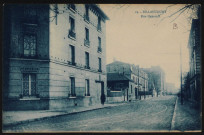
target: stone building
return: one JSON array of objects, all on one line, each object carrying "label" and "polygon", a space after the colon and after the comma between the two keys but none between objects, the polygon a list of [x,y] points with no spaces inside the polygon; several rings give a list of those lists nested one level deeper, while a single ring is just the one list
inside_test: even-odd
[{"label": "stone building", "polygon": [[201,29],[200,31],[201,27],[200,19],[193,19],[192,22],[189,38],[188,46],[189,48],[189,53],[190,63],[189,61],[190,69],[189,73],[190,83],[190,100],[197,102],[199,104],[201,101]]},{"label": "stone building", "polygon": [[4,33],[7,34],[4,38],[9,40],[4,42],[4,77],[8,80],[4,80],[4,99],[5,109],[19,110],[68,108],[70,106],[86,106],[100,103],[100,96],[107,93],[106,88],[106,42],[105,37],[106,27],[105,22],[109,19],[97,5],[93,4],[49,4],[36,5],[26,4],[17,4],[13,5],[7,5],[5,8],[5,28]]},{"label": "stone building", "polygon": [[[137,66],[130,64],[118,61],[114,61],[116,62],[111,63],[106,66],[107,70],[107,79],[108,95],[107,95],[109,99],[113,99],[114,95],[113,92],[118,91],[126,90],[126,92],[124,92],[126,95],[126,100],[133,100],[138,99],[145,95],[145,92],[148,93],[148,79],[147,75],[144,71],[139,69],[139,66]],[[121,79],[121,80],[119,79],[120,77]],[[123,83],[120,82],[123,81]],[[119,77],[116,77],[117,76]]]}]

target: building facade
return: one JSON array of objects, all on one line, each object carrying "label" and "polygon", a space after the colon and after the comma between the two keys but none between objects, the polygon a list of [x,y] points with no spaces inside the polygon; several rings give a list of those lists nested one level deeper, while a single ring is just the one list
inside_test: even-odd
[{"label": "building facade", "polygon": [[159,95],[165,95],[166,93],[166,84],[165,73],[161,68],[160,66],[151,66],[151,68],[144,68],[143,70],[148,74],[149,82],[149,90],[151,91],[154,96],[155,94],[155,90],[156,92],[157,97]]},{"label": "building facade", "polygon": [[200,32],[201,26],[200,19],[193,19],[192,22],[189,38],[188,46],[189,50],[189,54],[190,62],[189,61],[190,69],[189,73],[190,93],[189,98],[193,101],[197,102],[199,104],[201,101],[201,30]]},{"label": "building facade", "polygon": [[[139,66],[137,66],[130,64],[118,61],[114,61],[116,62],[111,63],[106,66],[107,70],[107,76],[108,76],[107,80],[108,84],[107,87],[110,88],[108,93],[111,93],[111,91],[115,91],[117,87],[122,87],[122,89],[127,89],[128,92],[123,92],[128,94],[125,95],[128,95],[129,99],[129,100],[133,100],[141,98],[142,95],[144,98],[145,92],[147,95],[148,91],[148,79],[147,75],[144,71],[139,69]],[[122,80],[128,82],[128,86],[127,83],[124,83],[126,87],[122,86],[121,82],[119,81],[122,81],[117,79],[121,77],[115,77],[112,78],[112,76],[116,76],[113,74],[120,74],[118,75],[123,77],[122,78],[125,80]],[[112,95],[111,94],[106,96],[110,97],[114,97],[112,93]],[[115,84],[115,88],[114,86]],[[127,79],[124,79],[125,78]]]},{"label": "building facade", "polygon": [[176,92],[176,88],[174,84],[175,83],[167,83],[166,81],[166,85],[167,93],[168,95],[177,94]]},{"label": "building facade", "polygon": [[7,57],[8,73],[7,90],[4,90],[4,94],[9,104],[6,108],[15,110],[34,109],[47,109],[66,108],[70,106],[87,106],[100,103],[100,96],[107,93],[106,88],[106,69],[105,65],[106,61],[105,26],[105,22],[109,19],[97,5],[77,4],[26,5],[21,4],[8,6],[8,14],[11,16],[8,20],[9,23],[8,27],[10,30],[8,35],[10,40],[8,47],[4,50],[9,52],[9,56]]}]

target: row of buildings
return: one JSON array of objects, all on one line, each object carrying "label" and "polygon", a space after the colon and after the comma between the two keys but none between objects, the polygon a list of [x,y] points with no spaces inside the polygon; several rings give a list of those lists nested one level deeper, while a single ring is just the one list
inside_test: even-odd
[{"label": "row of buildings", "polygon": [[165,74],[163,70],[158,66],[153,66],[150,68],[139,68],[139,65],[135,66],[134,64],[125,63],[120,61],[113,61],[115,62],[109,64],[106,66],[107,76],[107,95],[108,101],[129,101],[144,98],[146,98],[146,96],[152,96],[165,95],[166,93],[166,85]]},{"label": "row of buildings", "polygon": [[4,17],[3,58],[3,110],[41,110],[63,108],[68,108],[71,106],[89,106],[95,104],[100,104],[102,95],[106,96],[108,101],[123,100],[127,101],[136,99],[157,93],[157,95],[164,93],[165,81],[165,73],[158,67],[153,67],[149,69],[142,69],[138,66],[116,61],[106,66],[106,21],[109,20],[108,16],[102,11],[98,5],[91,4],[16,4],[4,5]]},{"label": "row of buildings", "polygon": [[193,19],[192,21],[191,28],[189,36],[188,46],[189,50],[189,65],[190,69],[186,76],[184,80],[182,94],[185,96],[183,97],[195,103],[195,105],[199,108],[201,108],[202,91],[201,90],[201,50],[201,11],[200,6],[197,11],[197,19]]}]

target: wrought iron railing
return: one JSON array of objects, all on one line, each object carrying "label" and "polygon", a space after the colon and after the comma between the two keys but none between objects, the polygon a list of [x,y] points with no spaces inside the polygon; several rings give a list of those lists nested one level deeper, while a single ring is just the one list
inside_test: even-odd
[{"label": "wrought iron railing", "polygon": [[84,39],[84,45],[89,46],[90,46],[90,41],[88,39]]},{"label": "wrought iron railing", "polygon": [[69,30],[69,36],[73,38],[76,38],[76,34],[73,30]]},{"label": "wrought iron railing", "polygon": [[100,47],[98,47],[98,52],[102,52],[102,48]]}]

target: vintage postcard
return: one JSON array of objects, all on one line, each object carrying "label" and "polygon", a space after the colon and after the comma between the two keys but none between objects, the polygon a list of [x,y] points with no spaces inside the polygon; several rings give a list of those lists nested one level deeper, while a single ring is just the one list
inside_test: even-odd
[{"label": "vintage postcard", "polygon": [[4,133],[63,132],[132,132],[136,133],[143,132],[201,132],[202,111],[201,106],[201,15],[201,4],[76,4],[72,3],[56,4],[38,4],[4,4],[3,33],[3,87],[2,130]]}]

